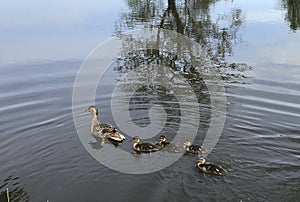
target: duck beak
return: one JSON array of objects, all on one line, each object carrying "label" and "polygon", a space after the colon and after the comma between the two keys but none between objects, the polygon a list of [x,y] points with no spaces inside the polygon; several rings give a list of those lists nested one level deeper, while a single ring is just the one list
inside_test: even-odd
[{"label": "duck beak", "polygon": [[135,139],[133,138],[129,141],[131,142]]},{"label": "duck beak", "polygon": [[85,109],[84,112],[89,112],[89,109]]}]

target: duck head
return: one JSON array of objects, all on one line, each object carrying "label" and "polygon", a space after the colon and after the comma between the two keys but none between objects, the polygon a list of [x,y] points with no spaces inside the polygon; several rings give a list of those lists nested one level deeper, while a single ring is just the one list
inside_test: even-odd
[{"label": "duck head", "polygon": [[191,144],[191,142],[187,140],[186,139],[183,143],[184,146],[190,146]]},{"label": "duck head", "polygon": [[163,135],[159,137],[158,140],[160,142],[166,142],[167,140],[167,138]]},{"label": "duck head", "polygon": [[98,115],[98,108],[95,106],[91,106],[83,111],[88,112],[89,112],[95,115]]},{"label": "duck head", "polygon": [[197,163],[204,164],[205,164],[206,161],[205,158],[202,157],[198,159],[197,162]]},{"label": "duck head", "polygon": [[137,136],[133,138],[129,141],[132,142],[132,141],[136,143],[140,143],[140,141],[141,141],[139,137],[138,138]]}]

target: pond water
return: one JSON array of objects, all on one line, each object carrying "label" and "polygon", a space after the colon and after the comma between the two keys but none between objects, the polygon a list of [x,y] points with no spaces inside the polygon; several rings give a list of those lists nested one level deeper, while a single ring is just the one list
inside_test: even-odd
[{"label": "pond water", "polygon": [[[199,1],[194,0],[142,1],[63,1],[46,2],[26,1],[5,1],[1,3],[0,24],[0,154],[0,193],[9,188],[14,201],[170,201],[296,201],[300,196],[300,2],[288,0],[245,1],[241,0],[223,1],[219,0]],[[76,76],[84,60],[92,50],[112,36],[118,36],[127,31],[149,27],[160,28],[177,31],[205,47],[208,56],[223,79],[226,92],[226,120],[220,139],[207,157],[210,161],[219,163],[229,171],[225,178],[200,173],[196,168],[196,156],[184,155],[167,168],[147,174],[136,175],[119,172],[109,168],[95,160],[85,148],[77,134],[72,112],[72,96]],[[130,116],[137,126],[146,127],[153,121],[158,124],[166,120],[161,132],[143,139],[154,142],[161,133],[173,139],[183,121],[189,134],[196,125],[198,130],[195,143],[201,144],[208,130],[212,107],[212,102],[200,71],[190,66],[178,65],[169,65],[173,73],[183,75],[185,82],[174,79],[170,86],[179,86],[179,94],[174,97],[171,92],[147,84],[130,97]],[[128,83],[122,85],[126,91],[139,80],[139,75],[146,79],[148,74],[157,74],[151,81],[156,80],[159,70],[144,64],[148,60],[163,64],[177,63],[175,58],[163,54],[153,59],[156,53],[135,52],[114,62],[105,73],[97,88],[95,104],[99,107],[101,120],[115,124],[111,106],[112,92],[121,79],[130,72],[135,74]],[[85,121],[80,123],[80,129],[86,131],[84,137],[90,150],[101,155],[102,146],[89,132],[90,115],[83,113],[79,116]],[[156,104],[163,106],[165,118],[160,116],[155,120],[149,119],[149,109]],[[117,147],[130,153],[132,144],[128,140],[133,135],[125,133],[128,128],[120,128],[128,139]],[[192,110],[195,104],[185,90],[190,87],[195,91],[199,106],[199,113]],[[199,124],[192,118],[184,123],[180,109],[200,119]],[[84,99],[80,110],[92,104]],[[183,106],[178,104],[178,97],[185,98]],[[147,154],[139,156],[137,160],[149,158]],[[104,146],[115,149],[113,145],[107,144]]]}]

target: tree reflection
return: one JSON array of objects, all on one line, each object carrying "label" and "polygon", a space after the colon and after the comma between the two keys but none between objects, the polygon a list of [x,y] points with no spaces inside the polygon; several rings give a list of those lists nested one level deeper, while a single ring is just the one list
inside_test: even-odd
[{"label": "tree reflection", "polygon": [[289,22],[291,30],[297,30],[300,26],[300,1],[298,0],[282,0],[282,4],[285,9],[287,9],[286,17],[284,18]]},{"label": "tree reflection", "polygon": [[[225,81],[231,82],[236,78],[240,78],[240,73],[251,69],[247,64],[228,64],[225,57],[233,54],[233,45],[239,41],[237,33],[244,21],[242,10],[235,8],[224,14],[217,16],[211,16],[211,6],[220,0],[206,0],[202,1],[194,0],[160,0],[156,1],[150,0],[127,0],[129,11],[122,13],[120,21],[116,23],[116,35],[122,36],[122,32],[129,30],[143,28],[158,28],[168,30],[172,30],[183,35],[187,36],[187,40],[174,40],[174,38],[164,35],[162,40],[158,33],[156,45],[157,49],[151,49],[141,50],[137,48],[136,51],[127,52],[118,59],[115,67],[115,71],[120,73],[120,78],[130,71],[130,81],[118,81],[122,92],[131,92],[134,87],[140,82],[139,78],[145,78],[149,79],[131,98],[129,110],[134,122],[144,128],[149,121],[145,120],[145,116],[153,104],[163,106],[167,114],[166,124],[162,133],[174,130],[171,134],[176,134],[180,121],[180,110],[184,110],[189,111],[190,107],[189,104],[193,103],[188,95],[187,90],[190,86],[197,97],[197,101],[200,105],[200,113],[194,116],[200,116],[200,130],[197,131],[205,135],[209,125],[211,116],[211,102],[209,93],[203,75],[212,68],[217,69]],[[191,41],[195,41],[204,47],[210,58],[199,56],[202,54],[194,54],[193,46],[191,45]],[[124,41],[125,47],[131,47],[133,46],[142,47],[135,44],[143,44],[149,42],[135,37]],[[178,90],[176,96],[183,97],[182,101],[188,105],[178,107],[178,100],[172,97],[172,93],[165,90],[174,88]],[[189,60],[186,60],[180,56],[167,52],[163,48],[166,44],[170,44],[174,48],[176,53],[184,53]],[[170,87],[166,85],[162,87],[156,84],[167,79]],[[204,62],[208,60],[213,61],[212,65],[208,67]],[[193,118],[190,122],[184,124],[193,128]],[[183,79],[181,80],[176,77],[176,74],[180,74]],[[198,140],[201,139],[201,134],[198,134]],[[149,83],[153,84],[154,88],[148,85]],[[197,67],[191,65],[197,63]],[[191,118],[193,113],[189,112]],[[163,66],[171,69],[164,69]],[[170,77],[166,79],[166,74]]]},{"label": "tree reflection", "polygon": [[[237,33],[244,21],[244,16],[241,9],[235,8],[225,13],[215,17],[211,16],[210,8],[220,0],[205,0],[201,1],[197,0],[167,0],[165,1],[161,0],[157,1],[147,0],[126,0],[130,11],[122,14],[121,19],[117,24],[116,31],[118,33],[136,28],[148,28],[152,27],[173,30],[190,38],[205,47],[206,47],[208,53],[215,64],[219,66],[221,72],[228,69],[236,71],[233,73],[223,75],[232,77],[241,75],[236,70],[247,70],[251,69],[246,64],[227,64],[225,57],[233,54],[233,45],[241,40],[237,35]],[[243,67],[239,68],[240,65]]]},{"label": "tree reflection", "polygon": [[[162,106],[167,115],[165,124],[162,130],[153,140],[158,138],[159,135],[167,135],[169,140],[173,140],[174,136],[177,132],[181,124],[185,124],[186,128],[193,127],[194,121],[193,116],[200,116],[200,128],[202,128],[197,137],[199,141],[203,140],[203,135],[205,135],[210,119],[210,96],[202,74],[192,65],[176,55],[160,50],[154,49],[138,50],[130,52],[118,59],[114,69],[122,75],[127,75],[125,80],[121,75],[118,81],[118,85],[121,90],[123,99],[126,95],[130,95],[129,109],[132,120],[135,124],[141,127],[146,127],[150,122],[149,111],[153,106],[158,105]],[[201,108],[198,109],[200,113],[191,113],[189,110],[194,103],[200,104]],[[190,114],[191,122],[183,122],[181,114],[182,112]],[[192,94],[186,91],[191,90],[196,97],[196,102],[188,95]],[[140,43],[131,39],[131,45]],[[157,122],[165,122],[158,118]],[[185,48],[190,48],[185,43]],[[177,98],[179,97],[181,98],[181,103]],[[130,71],[130,75],[125,74]],[[132,90],[135,93],[131,94]],[[185,134],[180,134],[184,136]]]}]

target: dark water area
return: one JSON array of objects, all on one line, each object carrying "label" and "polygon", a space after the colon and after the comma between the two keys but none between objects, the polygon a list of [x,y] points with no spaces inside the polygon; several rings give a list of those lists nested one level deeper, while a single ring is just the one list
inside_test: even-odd
[{"label": "dark water area", "polygon": [[[230,1],[133,1],[129,0],[114,2],[80,2],[56,1],[52,3],[39,3],[31,1],[25,3],[6,1],[1,4],[0,23],[0,187],[1,195],[8,187],[13,201],[211,201],[297,201],[300,197],[300,22],[300,4],[296,1],[287,0],[247,1],[238,0]],[[196,166],[196,157],[192,155],[184,155],[177,161],[167,168],[148,174],[135,175],[118,172],[107,167],[95,160],[85,148],[79,138],[73,121],[72,106],[73,90],[76,76],[86,56],[97,46],[109,38],[131,30],[151,27],[162,28],[179,32],[204,46],[210,58],[222,77],[226,90],[227,106],[225,126],[218,142],[206,158],[221,165],[228,170],[228,176],[220,177],[200,173]],[[164,89],[156,89],[150,88],[141,89],[132,96],[130,114],[134,122],[141,127],[146,127],[150,123],[149,108],[154,104],[162,104],[168,116],[162,132],[171,138],[180,126],[182,115],[178,109],[178,100]],[[191,67],[182,68],[172,65],[171,70],[182,75],[189,82],[175,81],[171,85],[180,87],[180,97],[188,97],[184,89],[192,86],[200,105],[199,114],[190,110],[195,105],[187,100],[181,107],[192,115],[198,115],[201,121],[195,142],[201,144],[208,129],[211,115],[211,101],[205,85],[199,72]],[[100,81],[96,94],[96,101],[101,117],[105,122],[114,123],[111,106],[112,92],[122,77],[133,70],[136,75],[147,75],[147,71],[154,71],[142,65],[144,61],[138,61],[136,68],[129,57],[127,63],[116,61],[105,73],[104,79]],[[90,115],[82,113],[86,121],[81,123],[81,128],[86,131],[85,137],[88,141],[92,150],[101,153],[103,147],[89,132]],[[127,140],[117,148],[126,151],[131,151],[130,135],[125,133]],[[88,107],[91,103],[82,103],[82,107]],[[138,78],[132,77],[132,83],[137,82]],[[185,123],[193,127],[194,122]],[[148,141],[154,141],[156,137],[151,137]],[[149,158],[146,154],[139,158]],[[164,61],[160,58],[156,62]]]}]

